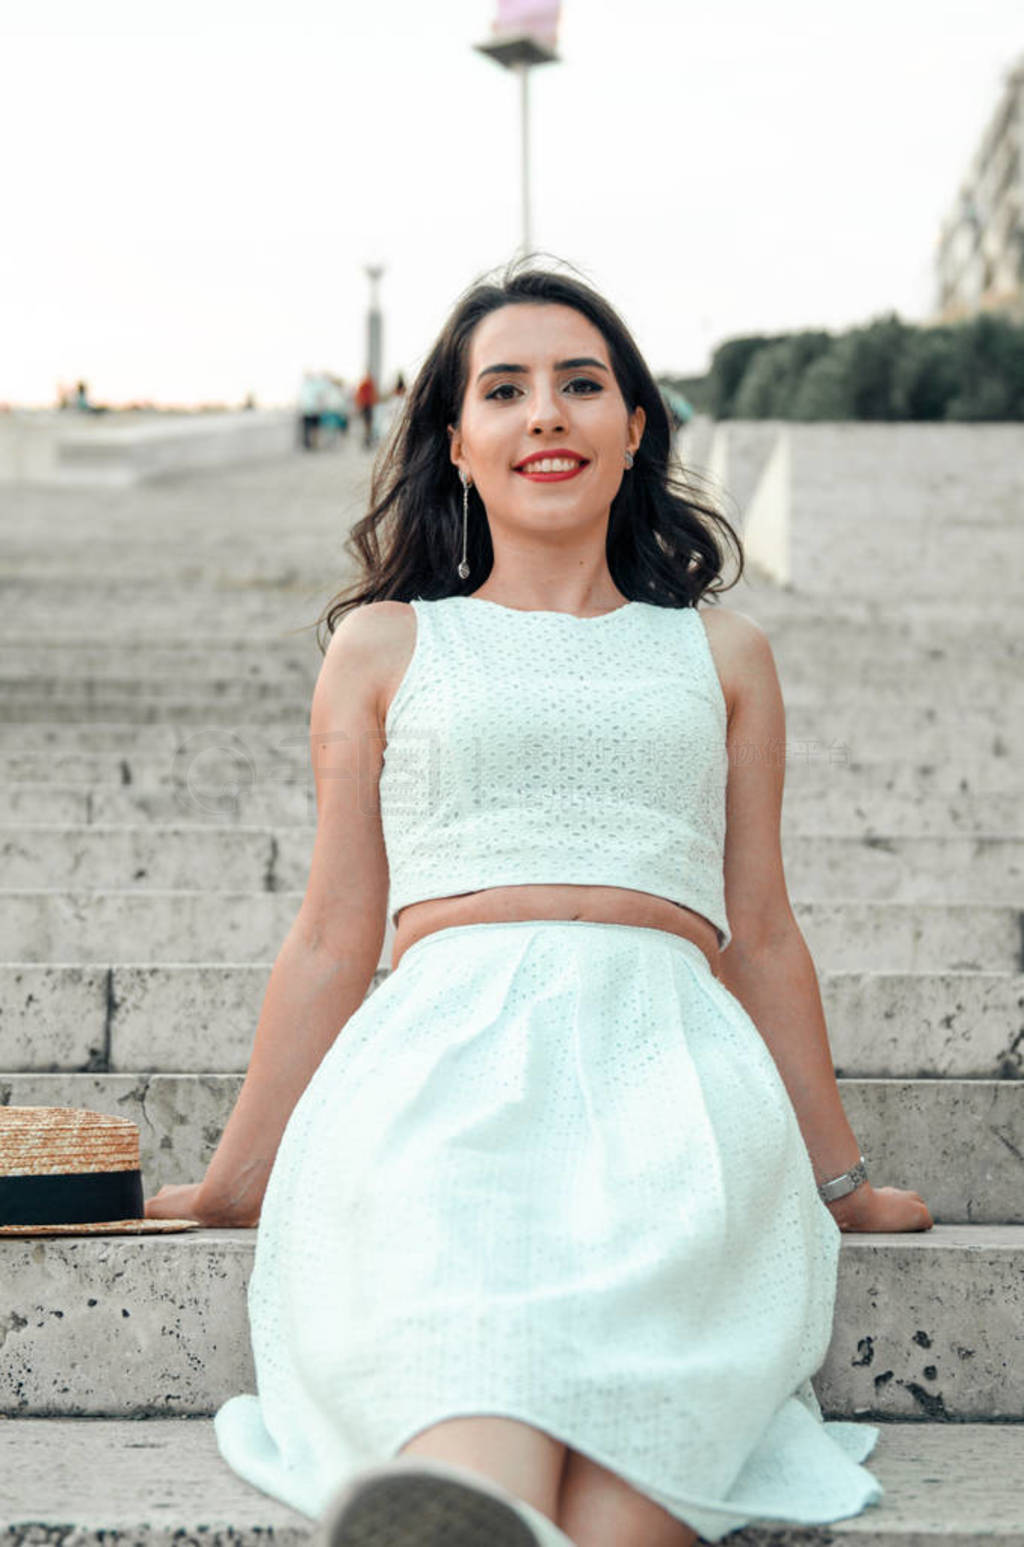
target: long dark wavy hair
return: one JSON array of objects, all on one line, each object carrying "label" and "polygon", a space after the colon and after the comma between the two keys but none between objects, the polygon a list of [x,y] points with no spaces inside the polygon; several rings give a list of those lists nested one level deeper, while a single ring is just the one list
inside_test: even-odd
[{"label": "long dark wavy hair", "polygon": [[[471,334],[491,311],[512,304],[557,304],[577,310],[599,330],[607,344],[612,368],[629,412],[642,405],[647,419],[635,461],[611,504],[606,543],[607,566],[617,587],[628,599],[673,608],[693,606],[707,594],[716,595],[736,584],[743,572],[743,545],[733,526],[674,457],[669,417],[663,398],[627,327],[608,302],[582,280],[525,258],[475,282],[461,295],[405,398],[404,407],[374,467],[369,511],[352,529],[344,546],[362,570],[358,579],[332,599],[316,621],[321,652],[327,651],[318,629],[324,624],[330,636],[346,611],[373,601],[426,599],[469,594],[482,586],[494,562],[486,511],[474,485],[470,492],[467,549],[471,575],[463,582],[456,573],[462,550],[462,485],[449,453],[448,425],[458,425],[467,384]],[[739,568],[729,584],[722,583],[726,541],[734,547]]]}]

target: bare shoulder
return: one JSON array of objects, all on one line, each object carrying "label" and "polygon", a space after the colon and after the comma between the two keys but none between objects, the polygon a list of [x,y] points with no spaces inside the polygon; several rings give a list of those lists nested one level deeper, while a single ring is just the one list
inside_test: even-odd
[{"label": "bare shoulder", "polygon": [[325,651],[324,666],[359,681],[360,688],[371,700],[382,732],[388,707],[413,653],[416,635],[415,609],[407,602],[384,600],[362,604],[343,615]]},{"label": "bare shoulder", "polygon": [[709,645],[722,687],[730,718],[745,690],[755,689],[765,674],[772,677],[775,672],[773,655],[767,634],[757,621],[739,610],[718,604],[708,605],[699,604],[698,610],[705,624]]}]

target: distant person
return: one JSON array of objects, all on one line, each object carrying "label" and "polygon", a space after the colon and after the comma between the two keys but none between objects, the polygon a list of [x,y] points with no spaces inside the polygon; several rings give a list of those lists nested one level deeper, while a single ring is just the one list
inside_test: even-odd
[{"label": "distant person", "polygon": [[76,385],[70,405],[75,411],[93,414],[101,414],[107,412],[106,407],[92,403],[88,395],[88,387],[86,381],[79,381]]},{"label": "distant person", "polygon": [[324,395],[324,384],[320,374],[307,370],[303,376],[299,392],[299,424],[302,449],[309,451],[317,449]]},{"label": "distant person", "polygon": [[324,373],[324,398],[321,416],[321,428],[330,443],[336,442],[347,433],[350,415],[349,394],[343,378]]},{"label": "distant person", "polygon": [[356,407],[363,421],[364,428],[363,449],[371,449],[375,442],[374,409],[378,401],[377,386],[371,373],[367,372],[356,389],[355,400]]},{"label": "distant person", "polygon": [[87,383],[83,381],[79,381],[76,386],[73,402],[76,410],[87,412],[90,410],[91,406],[88,399],[88,392]]}]

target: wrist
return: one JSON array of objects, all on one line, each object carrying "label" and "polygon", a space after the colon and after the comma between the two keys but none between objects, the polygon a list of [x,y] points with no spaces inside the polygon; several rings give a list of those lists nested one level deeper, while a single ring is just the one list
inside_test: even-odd
[{"label": "wrist", "polygon": [[196,1203],[200,1213],[206,1214],[219,1220],[236,1222],[240,1225],[249,1225],[259,1219],[265,1188],[251,1188],[245,1193],[240,1187],[229,1191],[204,1179],[197,1190]]},{"label": "wrist", "polygon": [[866,1185],[867,1181],[866,1161],[864,1155],[859,1155],[857,1160],[844,1171],[817,1182],[819,1195],[825,1203],[830,1204],[840,1201]]},{"label": "wrist", "polygon": [[868,1228],[875,1214],[875,1203],[876,1195],[871,1183],[867,1181],[848,1194],[827,1205],[835,1223],[843,1231]]}]

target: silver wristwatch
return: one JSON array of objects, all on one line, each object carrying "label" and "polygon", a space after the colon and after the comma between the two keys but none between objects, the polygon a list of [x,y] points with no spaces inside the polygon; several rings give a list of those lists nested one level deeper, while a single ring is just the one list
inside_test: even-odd
[{"label": "silver wristwatch", "polygon": [[861,1155],[857,1164],[841,1175],[818,1186],[818,1192],[824,1202],[829,1203],[847,1195],[867,1180],[865,1157]]}]

